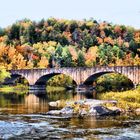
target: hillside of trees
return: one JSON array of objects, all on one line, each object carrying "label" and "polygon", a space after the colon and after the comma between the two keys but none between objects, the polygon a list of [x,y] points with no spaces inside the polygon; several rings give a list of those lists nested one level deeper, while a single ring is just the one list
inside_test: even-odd
[{"label": "hillside of trees", "polygon": [[90,67],[102,65],[116,66],[127,65],[140,65],[140,30],[137,30],[132,27],[127,27],[123,25],[115,25],[110,23],[104,22],[98,22],[93,19],[80,21],[49,18],[49,19],[36,22],[26,19],[17,22],[10,26],[6,28],[0,28],[0,65],[5,67],[7,69],[46,68],[57,67]]}]

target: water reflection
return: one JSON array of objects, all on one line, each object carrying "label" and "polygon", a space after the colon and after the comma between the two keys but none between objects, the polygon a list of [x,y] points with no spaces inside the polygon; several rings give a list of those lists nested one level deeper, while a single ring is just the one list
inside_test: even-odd
[{"label": "water reflection", "polygon": [[31,95],[31,93],[26,96],[25,97],[25,105],[24,103],[27,113],[34,113],[43,112],[47,112],[49,110],[48,101],[47,94],[43,94],[43,96],[38,96],[32,93]]},{"label": "water reflection", "polygon": [[0,112],[9,114],[24,114],[41,113],[48,112],[49,108],[48,102],[53,101],[64,99],[64,100],[68,99],[75,100],[79,100],[87,98],[96,98],[95,95],[95,91],[92,93],[77,93],[73,91],[65,91],[49,92],[45,92],[42,91],[38,92],[30,92],[25,94],[9,93],[0,93]]}]

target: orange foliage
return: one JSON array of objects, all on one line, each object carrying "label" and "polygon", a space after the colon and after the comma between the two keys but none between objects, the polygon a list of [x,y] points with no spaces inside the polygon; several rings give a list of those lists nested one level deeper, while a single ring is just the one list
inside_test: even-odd
[{"label": "orange foliage", "polygon": [[71,46],[68,48],[70,53],[72,56],[72,60],[75,61],[77,60],[78,56],[78,55],[74,47]]},{"label": "orange foliage", "polygon": [[22,45],[24,46],[16,46],[16,48],[17,52],[18,52],[24,56],[25,55],[27,55],[29,59],[32,59],[31,56],[33,52],[33,48],[29,46],[25,45],[26,46]]},{"label": "orange foliage", "polygon": [[26,30],[31,24],[32,26],[32,22],[30,21],[22,21],[20,22],[21,26],[23,26]]},{"label": "orange foliage", "polygon": [[103,39],[99,37],[97,37],[98,44],[102,44],[103,43]]},{"label": "orange foliage", "polygon": [[140,43],[140,31],[139,31],[135,33],[134,38],[136,42],[136,43]]},{"label": "orange foliage", "polygon": [[124,59],[122,64],[126,66],[129,64],[130,65],[134,65],[134,60],[131,56],[131,53],[127,54],[126,53],[125,59]]},{"label": "orange foliage", "polygon": [[97,54],[98,48],[97,46],[93,46],[95,47],[90,47],[85,55],[86,62],[85,62],[87,66],[93,66],[93,65],[96,61]]},{"label": "orange foliage", "polygon": [[33,54],[32,57],[33,60],[38,60],[40,58],[38,56]]},{"label": "orange foliage", "polygon": [[107,26],[107,23],[105,22],[103,22],[99,24],[99,29],[102,30]]},{"label": "orange foliage", "polygon": [[7,47],[3,44],[1,44],[0,47],[0,57],[2,57],[6,52],[7,54],[8,48],[9,47]]},{"label": "orange foliage", "polygon": [[123,41],[121,37],[120,36],[117,40],[117,42],[118,46],[122,46],[124,41]]},{"label": "orange foliage", "polygon": [[0,37],[0,42],[3,42],[5,40],[4,37]]},{"label": "orange foliage", "polygon": [[63,32],[63,34],[70,42],[71,40],[71,36],[72,36],[70,32]]},{"label": "orange foliage", "polygon": [[121,31],[121,27],[117,25],[116,27],[115,25],[114,31],[115,33],[119,33],[120,35]]},{"label": "orange foliage", "polygon": [[104,40],[104,42],[109,44],[114,45],[114,40],[110,37],[105,37]]},{"label": "orange foliage", "polygon": [[9,59],[12,60],[13,60],[14,55],[16,55],[16,49],[13,47],[9,47],[8,52],[7,51]]},{"label": "orange foliage", "polygon": [[101,38],[105,38],[105,33],[102,29],[100,33]]}]

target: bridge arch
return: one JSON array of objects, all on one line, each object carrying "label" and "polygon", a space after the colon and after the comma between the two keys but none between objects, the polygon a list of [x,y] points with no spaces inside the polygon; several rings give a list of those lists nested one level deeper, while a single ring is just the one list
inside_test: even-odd
[{"label": "bridge arch", "polygon": [[104,72],[99,72],[92,74],[85,80],[83,84],[86,85],[92,85],[95,80],[102,76],[106,74],[113,74],[113,73],[122,75],[127,78],[130,82],[131,83],[132,83],[134,87],[135,85],[135,84],[131,78],[130,76],[129,78],[129,76],[122,73],[121,73],[114,71],[102,71]]},{"label": "bridge arch", "polygon": [[46,85],[47,81],[51,79],[53,77],[57,75],[63,74],[64,75],[69,77],[73,80],[74,84],[78,85],[77,84],[77,83],[73,78],[73,77],[68,74],[62,73],[52,73],[48,74],[45,74],[38,78],[35,83],[34,85]]}]

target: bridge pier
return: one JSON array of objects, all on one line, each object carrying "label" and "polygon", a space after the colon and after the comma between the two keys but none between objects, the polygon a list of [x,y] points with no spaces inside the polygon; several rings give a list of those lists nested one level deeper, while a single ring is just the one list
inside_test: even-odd
[{"label": "bridge pier", "polygon": [[81,84],[76,87],[76,92],[90,92],[94,90],[95,88],[95,86],[89,85],[90,86],[87,85]]},{"label": "bridge pier", "polygon": [[29,91],[46,91],[46,85],[29,85]]}]

